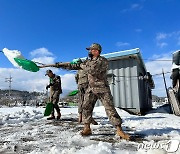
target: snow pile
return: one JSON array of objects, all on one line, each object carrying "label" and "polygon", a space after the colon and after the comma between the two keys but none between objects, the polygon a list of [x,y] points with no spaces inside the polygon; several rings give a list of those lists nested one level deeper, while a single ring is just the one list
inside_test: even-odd
[{"label": "snow pile", "polygon": [[23,107],[25,108],[19,107],[15,107],[11,108],[3,108],[3,110],[0,110],[0,125],[9,124],[15,124],[22,123],[22,124],[27,122],[30,121],[34,121],[43,117],[43,115],[42,111],[38,110],[34,109],[36,108],[30,107]]},{"label": "snow pile", "polygon": [[3,51],[4,54],[8,59],[14,66],[19,68],[20,66],[15,62],[14,58],[24,59],[24,58],[21,53],[20,51],[16,50],[9,50],[6,48],[4,48]]},{"label": "snow pile", "polygon": [[[113,144],[102,142],[101,141],[97,144],[92,144],[81,149],[82,150],[77,151],[77,150],[73,148],[69,149],[66,149],[62,151],[62,154],[72,154],[70,153],[79,154],[93,154],[91,153],[96,154],[107,154],[111,153],[111,148],[112,146],[111,145]],[[51,151],[53,151],[52,148]]]}]

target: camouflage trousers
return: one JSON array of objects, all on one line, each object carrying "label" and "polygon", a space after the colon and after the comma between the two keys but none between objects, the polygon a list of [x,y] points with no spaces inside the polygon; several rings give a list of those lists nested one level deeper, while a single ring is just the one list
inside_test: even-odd
[{"label": "camouflage trousers", "polygon": [[[79,90],[78,94],[79,98],[78,107],[78,113],[82,113],[83,109],[83,105],[85,93],[88,88],[88,84],[85,83],[85,84],[78,85],[78,90]],[[94,100],[91,100],[94,102],[95,102],[95,103],[93,103],[95,105],[96,101],[97,101],[97,98],[94,98]],[[93,107],[94,109],[94,105]]]},{"label": "camouflage trousers", "polygon": [[60,113],[60,109],[58,105],[60,93],[59,91],[51,91],[50,94],[50,102],[54,103],[53,104],[53,109],[51,113],[53,116],[54,114],[54,109],[56,109],[57,113]]},{"label": "camouflage trousers", "polygon": [[96,102],[93,100],[97,99],[95,100],[99,99],[105,108],[106,113],[109,119],[112,124],[112,125],[117,126],[121,125],[122,121],[122,120],[116,110],[113,103],[113,98],[110,92],[100,93],[96,93],[96,94],[91,91],[89,93],[88,91],[85,93],[83,107],[82,105],[83,110],[82,114],[84,121],[85,125],[87,123],[91,123],[92,117],[92,112]]}]

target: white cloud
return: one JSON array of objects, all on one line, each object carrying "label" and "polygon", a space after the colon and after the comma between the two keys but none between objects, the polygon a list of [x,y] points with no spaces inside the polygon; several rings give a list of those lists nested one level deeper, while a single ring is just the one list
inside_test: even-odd
[{"label": "white cloud", "polygon": [[158,45],[161,49],[162,48],[168,45],[168,44],[164,42],[164,41],[168,42],[173,39],[176,43],[178,45],[180,45],[180,31],[176,31],[168,33],[164,33],[160,32],[162,33],[157,33],[156,35],[156,39],[157,47]]},{"label": "white cloud", "polygon": [[32,59],[32,61],[44,64],[54,64],[55,62],[55,58],[53,57],[40,57]]},{"label": "white cloud", "polygon": [[[45,88],[48,83],[49,83],[49,79],[45,74],[46,69],[41,69],[40,71],[36,72],[29,72],[22,69],[8,68],[0,68],[0,75],[1,73],[0,80],[1,84],[0,85],[0,89],[8,89],[9,87],[9,85],[6,81],[5,83],[5,78],[9,78],[9,77],[11,73],[12,79],[12,89],[20,90],[33,91],[38,91],[42,92],[44,90],[45,92]],[[61,75],[61,70],[59,69],[52,69],[52,71],[56,74],[61,76],[62,82],[62,86],[63,90],[72,90],[77,89],[76,82],[75,84],[74,74],[72,73],[68,73],[64,75]]]},{"label": "white cloud", "polygon": [[165,42],[157,42],[157,46],[159,46],[161,48],[168,46],[169,45]]},{"label": "white cloud", "polygon": [[135,32],[142,32],[142,29],[138,28],[140,29],[135,29]]},{"label": "white cloud", "polygon": [[64,89],[69,90],[73,90],[77,89],[77,85],[75,81],[75,74],[71,73],[66,74],[61,76],[62,81],[62,85]]},{"label": "white cloud", "polygon": [[159,40],[157,41],[164,39],[166,39],[168,36],[168,34],[164,33],[160,33],[156,34],[156,40]]},{"label": "white cloud", "polygon": [[136,4],[132,4],[131,7],[132,11],[134,9],[142,9],[143,8],[142,5],[135,3]]},{"label": "white cloud", "polygon": [[31,52],[30,53],[31,56],[35,58],[32,59],[32,61],[44,64],[51,64],[55,63],[55,61],[56,57],[52,54],[54,53],[48,51],[48,49],[44,48],[38,48],[40,49],[36,49]]},{"label": "white cloud", "polygon": [[122,10],[121,12],[124,13],[132,11],[141,10],[143,7],[143,5],[135,3],[133,4],[128,8]]},{"label": "white cloud", "polygon": [[3,82],[5,76],[7,79],[11,73],[12,79],[12,89],[22,90],[33,91],[40,91],[44,90],[44,86],[47,84],[48,80],[49,79],[46,79],[44,75],[45,73],[44,71],[40,71],[33,73],[35,72],[29,72],[22,69],[8,68],[0,68],[0,74],[2,74],[4,75],[0,77],[0,83],[1,81],[0,89],[8,89],[8,83]]},{"label": "white cloud", "polygon": [[178,37],[178,41],[177,45],[179,45],[180,47],[180,37]]},{"label": "white cloud", "polygon": [[[162,73],[162,68],[164,71],[164,73],[169,72],[171,71],[172,63],[172,55],[169,53],[166,54],[160,55],[153,55],[153,59],[157,60],[155,61],[150,61],[145,63],[147,70],[148,71],[149,71],[153,76],[154,74],[153,79],[155,83],[155,89],[152,91],[154,95],[161,96],[166,96],[166,94],[163,78],[162,74],[160,73]],[[168,87],[173,86],[171,85],[171,81],[170,77],[171,73],[169,73],[165,74],[165,75],[167,86]],[[162,61],[164,60],[170,60],[168,61]],[[159,75],[157,74],[161,74],[161,75]]]},{"label": "white cloud", "polygon": [[[77,88],[74,77],[74,74],[71,72],[66,73],[68,74],[62,75],[62,70],[55,68],[45,68],[41,69],[37,72],[30,72],[22,69],[10,68],[0,68],[0,89],[6,89],[10,88],[7,86],[9,86],[7,82],[5,82],[5,78],[8,78],[10,75],[11,73],[12,79],[12,89],[20,90],[33,91],[44,91],[47,84],[48,84],[49,80],[47,76],[45,76],[45,72],[47,69],[51,69],[54,73],[60,75],[62,79],[62,86],[63,90],[73,90]],[[55,58],[53,55],[53,53],[49,52],[48,49],[44,48],[40,48],[35,50],[30,53],[34,58],[31,60],[36,62],[48,64],[55,63]]]},{"label": "white cloud", "polygon": [[126,42],[117,42],[116,45],[117,46],[119,47],[124,46],[129,46],[130,44]]},{"label": "white cloud", "polygon": [[38,56],[53,56],[53,53],[49,51],[47,50],[49,49],[43,48],[38,48],[40,49],[36,49],[31,52],[30,51],[30,55],[33,57]]}]

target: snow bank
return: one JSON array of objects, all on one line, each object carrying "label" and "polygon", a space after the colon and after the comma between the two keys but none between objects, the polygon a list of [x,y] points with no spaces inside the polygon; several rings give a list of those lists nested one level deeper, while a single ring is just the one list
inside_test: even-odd
[{"label": "snow bank", "polygon": [[98,144],[92,144],[88,146],[81,149],[82,150],[77,150],[73,148],[69,149],[66,149],[62,151],[62,154],[73,154],[71,153],[78,154],[93,154],[91,153],[96,154],[107,154],[111,153],[111,147],[112,147],[110,143],[105,143],[100,141]]},{"label": "snow bank", "polygon": [[20,107],[4,108],[0,108],[0,125],[11,124],[17,124],[22,123],[22,124],[27,122],[29,121],[33,121],[39,119],[43,117],[43,112],[41,112],[45,109],[39,108],[30,107],[26,106],[27,107]]}]

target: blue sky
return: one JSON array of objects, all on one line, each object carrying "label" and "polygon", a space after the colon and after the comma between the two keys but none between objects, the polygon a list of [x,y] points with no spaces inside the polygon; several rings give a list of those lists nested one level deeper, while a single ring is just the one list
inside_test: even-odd
[{"label": "blue sky", "polygon": [[[4,48],[20,50],[26,59],[37,59],[40,57],[49,57],[53,58],[48,62],[67,61],[71,61],[73,58],[84,57],[88,54],[85,48],[95,41],[101,44],[103,48],[103,53],[107,53],[117,51],[135,48],[140,48],[142,55],[144,59],[155,59],[162,58],[170,59],[173,51],[180,49],[180,22],[179,18],[180,2],[179,0],[0,0],[0,51]],[[163,67],[164,65],[166,71],[170,71],[171,63],[159,63],[151,69],[152,65],[150,61],[145,61],[151,74],[159,73],[162,69],[154,70],[159,66]],[[12,65],[3,54],[0,54],[0,68],[12,70]],[[38,50],[40,54],[36,54]],[[0,89],[4,89],[0,85]],[[44,60],[45,64],[48,61]],[[164,95],[164,93],[158,95]]]}]

